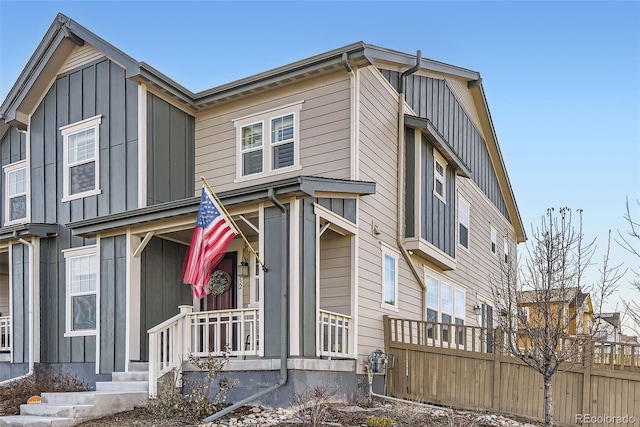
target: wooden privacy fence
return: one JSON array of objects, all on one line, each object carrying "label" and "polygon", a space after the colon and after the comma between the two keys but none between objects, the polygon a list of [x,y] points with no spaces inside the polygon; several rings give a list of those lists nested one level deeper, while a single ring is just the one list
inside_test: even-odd
[{"label": "wooden privacy fence", "polygon": [[[395,368],[390,370],[387,381],[388,394],[395,397],[468,409],[478,409],[518,415],[540,421],[544,419],[543,377],[517,358],[504,354],[497,343],[504,338],[500,330],[460,325],[435,323],[395,318],[384,316],[385,349],[396,356]],[[569,363],[553,376],[554,423],[566,426],[580,425],[580,415],[594,417],[591,421],[613,421],[589,423],[595,425],[617,425],[640,426],[640,346],[620,343],[589,343],[581,351],[580,361]]]}]

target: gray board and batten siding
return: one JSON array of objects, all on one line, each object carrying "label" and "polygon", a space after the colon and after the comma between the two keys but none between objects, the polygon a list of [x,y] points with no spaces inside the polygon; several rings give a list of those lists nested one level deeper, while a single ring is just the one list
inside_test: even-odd
[{"label": "gray board and batten siding", "polygon": [[13,362],[18,363],[25,363],[29,361],[29,300],[31,297],[29,290],[29,273],[30,269],[29,258],[29,247],[23,244],[12,244],[11,264],[12,274],[11,278],[12,296],[12,305],[13,309],[12,316],[12,350]]},{"label": "gray board and batten siding", "polygon": [[[455,257],[456,229],[455,225],[456,213],[456,185],[455,172],[452,167],[446,168],[445,203],[434,194],[434,166],[433,145],[427,140],[426,136],[422,135],[419,160],[415,158],[415,132],[409,128],[406,133],[407,161],[406,173],[407,179],[406,196],[406,213],[407,217],[405,229],[407,237],[416,237],[415,222],[415,215],[420,214],[420,237],[432,244],[451,257]],[[417,164],[423,175],[418,201],[414,196],[415,192],[415,182],[414,178]],[[419,211],[415,211],[418,204]]]},{"label": "gray board and batten siding", "polygon": [[160,203],[192,197],[195,191],[194,183],[195,169],[195,118],[151,93],[147,93],[147,205],[149,206]]},{"label": "gray board and batten siding", "polygon": [[[130,185],[138,182],[138,86],[125,78],[125,70],[110,60],[103,58],[58,76],[31,117],[31,222],[59,224],[57,236],[41,240],[40,262],[41,310],[42,327],[41,362],[49,363],[95,362],[96,336],[64,337],[66,305],[65,262],[63,250],[95,244],[95,239],[86,239],[75,236],[62,224],[126,211],[138,207],[137,185]],[[102,116],[99,128],[99,187],[102,193],[62,203],[63,141],[59,128],[97,115]],[[101,283],[101,290],[107,291],[116,284]],[[117,348],[114,340],[113,348],[101,348],[101,352],[114,352]],[[116,329],[113,325],[101,324],[103,330]]]},{"label": "gray board and batten siding", "polygon": [[[405,84],[405,100],[418,116],[430,120],[449,145],[472,171],[472,179],[508,221],[509,216],[485,141],[480,133],[445,80],[416,75],[406,77]],[[387,70],[380,70],[383,75],[397,91],[400,73]]]},{"label": "gray board and batten siding", "polygon": [[179,305],[192,305],[193,301],[191,293],[191,287],[182,283],[180,276],[182,265],[188,247],[178,243],[156,237],[152,237],[142,253],[141,258],[141,274],[140,329],[141,345],[140,354],[141,360],[148,361],[148,337],[147,330],[176,315],[179,311]]},{"label": "gray board and batten siding", "polygon": [[[0,168],[16,162],[26,159],[26,135],[20,132],[15,127],[9,127],[0,141]],[[0,196],[2,201],[6,201],[6,188],[5,175],[1,169],[0,172]],[[2,227],[7,219],[5,216],[5,208],[0,209],[0,227]]]}]

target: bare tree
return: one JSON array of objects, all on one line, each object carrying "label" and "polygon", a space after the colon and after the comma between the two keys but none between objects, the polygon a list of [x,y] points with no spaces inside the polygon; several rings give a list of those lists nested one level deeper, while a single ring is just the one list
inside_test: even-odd
[{"label": "bare tree", "polygon": [[[629,230],[624,234],[618,230],[619,240],[616,240],[618,244],[640,260],[640,224],[637,219],[634,219],[631,213],[631,209],[628,198],[626,201],[626,214],[623,216],[629,225]],[[640,336],[640,271],[631,269],[634,274],[631,284],[632,288],[638,294],[638,298],[629,300],[624,299],[622,300],[624,307],[625,315],[628,325],[633,329],[633,333]],[[636,199],[636,203],[640,208],[640,200]]]},{"label": "bare tree", "polygon": [[616,283],[620,278],[618,266],[612,268],[608,264],[608,250],[600,271],[602,278],[597,284],[588,286],[583,283],[584,271],[590,264],[595,251],[595,241],[585,242],[582,227],[582,211],[578,209],[579,223],[576,228],[572,222],[572,210],[563,206],[557,212],[552,208],[548,209],[538,228],[532,230],[532,237],[526,248],[525,261],[519,266],[514,256],[500,257],[499,273],[491,278],[493,297],[499,315],[496,321],[503,331],[504,337],[496,339],[496,345],[501,346],[504,352],[518,358],[543,376],[544,388],[545,426],[553,426],[553,411],[552,376],[566,363],[581,360],[585,340],[597,333],[597,323],[591,322],[583,323],[585,301],[592,297],[600,305],[615,289]]}]

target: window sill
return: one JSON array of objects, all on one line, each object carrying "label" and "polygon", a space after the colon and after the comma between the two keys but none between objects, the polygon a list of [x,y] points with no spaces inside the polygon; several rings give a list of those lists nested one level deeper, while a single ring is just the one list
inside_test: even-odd
[{"label": "window sill", "polygon": [[64,196],[61,201],[66,202],[83,198],[87,197],[101,194],[103,192],[99,189],[95,190],[93,190],[85,192],[67,196]]},{"label": "window sill", "polygon": [[234,183],[240,183],[268,177],[275,176],[283,174],[294,171],[302,170],[302,165],[296,165],[283,168],[272,171],[254,174],[249,175],[245,176],[238,176],[234,179]]},{"label": "window sill", "polygon": [[383,309],[394,312],[399,313],[400,310],[399,309],[397,306],[391,305],[385,303],[381,303],[380,306]]},{"label": "window sill", "polygon": [[27,217],[23,218],[5,222],[4,224],[5,228],[7,226],[22,224],[25,224],[29,222],[28,218]]},{"label": "window sill", "polygon": [[64,337],[72,337],[91,336],[96,336],[98,331],[94,330],[88,330],[86,331],[76,331],[66,332],[64,333]]}]

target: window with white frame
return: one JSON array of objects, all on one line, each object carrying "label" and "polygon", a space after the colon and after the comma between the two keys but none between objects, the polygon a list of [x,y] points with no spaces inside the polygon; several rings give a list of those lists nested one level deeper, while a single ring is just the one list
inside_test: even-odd
[{"label": "window with white frame", "polygon": [[63,201],[66,201],[93,195],[100,193],[99,184],[99,127],[101,123],[102,116],[100,115],[61,127],[60,130],[63,137]]},{"label": "window with white frame", "polygon": [[251,306],[258,306],[260,299],[260,275],[262,268],[258,260],[259,254],[256,252],[257,256],[251,253],[251,259],[254,265],[251,277],[252,283],[251,281],[250,298],[250,302]]},{"label": "window with white frame", "polygon": [[497,232],[495,228],[491,227],[490,234],[491,239],[491,243],[490,248],[492,253],[497,253]]},{"label": "window with white frame", "polygon": [[519,311],[520,311],[520,322],[525,324],[529,322],[530,318],[530,314],[529,307],[521,307]]},{"label": "window with white frame", "polygon": [[444,202],[446,202],[446,171],[447,163],[441,155],[434,148],[433,152],[434,162],[434,194]]},{"label": "window with white frame", "polygon": [[5,206],[5,224],[11,224],[27,220],[28,206],[28,193],[27,170],[26,161],[15,162],[4,167],[5,181],[6,185],[5,192],[6,201]]},{"label": "window with white frame", "polygon": [[398,263],[399,255],[397,251],[390,246],[381,243],[382,261],[382,301],[381,306],[394,309],[395,311],[398,307]]},{"label": "window with white frame", "polygon": [[98,285],[98,267],[96,249],[95,245],[64,251],[66,270],[66,331],[65,336],[71,336],[94,335],[96,331],[98,311],[97,301]]},{"label": "window with white frame", "polygon": [[458,199],[458,243],[462,246],[468,249],[469,247],[469,240],[470,218],[470,205],[463,197],[459,196]]},{"label": "window with white frame", "polygon": [[237,131],[237,178],[241,179],[278,173],[299,167],[299,151],[300,147],[299,130],[300,111],[302,106],[302,101],[297,103],[234,120],[234,124]]},{"label": "window with white frame", "polygon": [[[427,327],[427,334],[428,338],[439,339],[439,331],[442,331],[441,339],[446,342],[452,340],[459,344],[464,344],[464,325],[466,301],[465,292],[463,289],[456,287],[436,275],[431,273],[426,273],[426,280],[427,291],[426,295],[427,301],[426,300],[427,311],[426,315]],[[455,336],[451,335],[450,328],[452,324],[456,325]],[[434,323],[443,323],[439,327]]]}]

